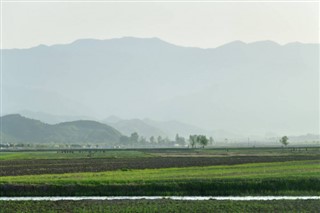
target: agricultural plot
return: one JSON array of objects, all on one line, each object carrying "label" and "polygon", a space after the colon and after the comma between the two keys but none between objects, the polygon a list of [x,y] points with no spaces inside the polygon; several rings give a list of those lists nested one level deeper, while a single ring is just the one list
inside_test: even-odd
[{"label": "agricultural plot", "polygon": [[252,156],[256,157],[263,156],[269,157],[278,156],[316,156],[320,158],[320,147],[299,147],[285,148],[275,147],[273,148],[208,148],[204,149],[172,148],[146,149],[81,149],[75,150],[71,149],[59,150],[12,150],[10,151],[0,150],[0,161],[7,160],[35,160],[46,159],[44,160],[53,159],[80,159],[103,158],[133,158],[156,157],[211,157]]},{"label": "agricultural plot", "polygon": [[81,213],[89,213],[93,212],[98,213],[110,213],[139,212],[146,212],[150,213],[167,212],[173,213],[188,212],[245,212],[297,212],[301,213],[306,212],[320,212],[320,202],[317,200],[289,200],[267,201],[217,201],[213,200],[207,201],[176,201],[163,199],[161,200],[146,200],[132,201],[128,200],[116,201],[94,201],[90,200],[84,201],[57,201],[53,202],[47,201],[12,201],[0,202],[0,208],[2,213],[21,212],[35,213],[42,212],[47,212],[56,213],[60,212]]},{"label": "agricultural plot", "polygon": [[145,150],[146,153],[151,154],[156,156],[167,157],[215,157],[238,156],[252,156],[259,157],[263,156],[267,157],[284,156],[298,156],[302,155],[313,156],[318,156],[320,159],[320,147],[293,147],[289,148],[271,147],[264,147],[256,148],[253,147],[249,148],[217,148],[195,149],[183,149],[185,150],[177,149],[153,149]]},{"label": "agricultural plot", "polygon": [[71,159],[47,159],[25,160],[10,160],[0,161],[0,176],[34,175],[35,174],[60,174],[65,173],[88,172],[96,172],[120,170],[143,169],[171,168],[178,167],[178,168],[185,167],[203,166],[226,165],[232,165],[250,163],[273,162],[281,162],[303,160],[316,160],[320,157],[311,155],[300,155],[298,156],[275,156],[271,157],[267,156],[247,156],[203,157],[146,157],[140,158],[136,157],[134,158],[87,158],[77,159],[79,158]]},{"label": "agricultural plot", "polygon": [[[95,196],[103,195],[108,196],[118,196],[179,195],[200,196],[259,195],[320,195],[320,161],[319,148],[310,148],[288,149],[271,148],[239,149],[157,149],[133,150],[110,150],[100,151],[88,157],[88,152],[70,152],[64,153],[55,151],[35,152],[6,152],[0,159],[0,190],[1,196]],[[44,158],[48,154],[48,159]]]},{"label": "agricultural plot", "polygon": [[234,195],[320,195],[320,160],[309,160],[307,161],[296,161],[265,163],[255,163],[234,165],[170,168],[134,170],[125,170],[101,172],[91,172],[59,174],[28,175],[18,176],[6,176],[0,178],[0,192],[2,196],[43,196],[48,195],[52,196],[57,195],[65,196],[104,195],[196,195],[213,195],[217,196]]},{"label": "agricultural plot", "polygon": [[80,151],[64,150],[62,151],[57,150],[53,151],[22,151],[4,152],[0,152],[0,161],[13,160],[38,160],[45,159],[43,160],[56,159],[79,159],[102,158],[134,158],[149,157],[150,155],[145,152],[134,150],[124,150],[126,151],[118,150],[120,151],[115,150],[87,151]]}]

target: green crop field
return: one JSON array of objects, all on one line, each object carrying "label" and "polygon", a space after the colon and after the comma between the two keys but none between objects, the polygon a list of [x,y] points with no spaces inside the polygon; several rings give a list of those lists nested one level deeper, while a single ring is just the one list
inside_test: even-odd
[{"label": "green crop field", "polygon": [[152,149],[112,150],[113,149],[106,150],[102,149],[90,150],[91,149],[83,150],[78,150],[74,151],[66,149],[65,150],[31,151],[22,151],[0,152],[0,161],[7,160],[11,160],[54,159],[71,159],[94,158],[131,158],[154,157],[202,157],[216,157],[239,156],[302,156],[320,156],[320,148],[316,147],[306,147],[304,148],[290,148],[286,149],[280,148],[221,148],[215,149],[211,148],[203,149]]},{"label": "green crop field", "polygon": [[191,167],[185,168],[148,169],[140,170],[119,171],[101,172],[94,173],[90,172],[86,173],[75,173],[55,175],[51,174],[45,175],[32,175],[9,177],[0,177],[0,183],[39,184],[86,184],[119,183],[130,183],[160,181],[175,181],[217,179],[253,179],[282,178],[290,178],[297,179],[306,177],[309,178],[320,178],[320,160],[315,160],[313,161],[295,161],[278,163],[258,163],[228,166]]},{"label": "green crop field", "polygon": [[[320,153],[318,148],[308,148],[287,149],[275,148],[182,149],[100,150],[61,150],[1,152],[0,157],[0,196],[168,196],[172,195],[179,196],[266,196],[271,195],[320,196]],[[153,212],[205,212],[214,209],[218,212],[269,212],[268,210],[280,212],[316,212],[318,201],[250,201],[246,202],[218,201],[172,201],[166,200],[150,201],[139,200],[135,201],[59,201],[55,202],[45,201],[0,201],[0,208],[6,210],[15,209],[19,212],[49,212],[49,208],[53,212],[112,212],[139,212],[143,211]]]},{"label": "green crop field", "polygon": [[[308,161],[298,161],[263,163],[255,163],[226,166],[216,166],[176,168],[125,170],[102,172],[92,172],[78,173],[7,176],[0,178],[1,194],[6,196],[23,195],[97,195],[248,195],[252,194],[259,195],[318,195],[320,191],[320,160],[310,160]],[[32,186],[32,190],[28,190],[28,186]]]},{"label": "green crop field", "polygon": [[218,201],[214,200],[204,201],[176,201],[163,199],[161,200],[142,200],[132,201],[128,200],[116,201],[93,201],[91,200],[77,201],[12,201],[0,202],[0,208],[2,213],[22,212],[33,213],[37,213],[41,212],[52,213],[68,212],[73,213],[117,213],[140,212],[152,213],[167,212],[173,213],[190,212],[228,212],[232,213],[237,212],[288,212],[292,213],[296,212],[302,213],[313,212],[315,213],[320,211],[320,202],[317,200],[292,200],[264,201]]},{"label": "green crop field", "polygon": [[19,152],[1,152],[0,155],[0,161],[9,160],[20,160],[43,159],[71,159],[94,158],[130,158],[143,157],[147,157],[151,156],[147,153],[146,153],[139,151],[130,150],[122,151],[116,151],[110,150],[112,151],[98,152],[99,151],[95,152],[94,151],[90,152],[74,152],[64,153],[57,151],[45,151],[41,152],[41,151]]}]

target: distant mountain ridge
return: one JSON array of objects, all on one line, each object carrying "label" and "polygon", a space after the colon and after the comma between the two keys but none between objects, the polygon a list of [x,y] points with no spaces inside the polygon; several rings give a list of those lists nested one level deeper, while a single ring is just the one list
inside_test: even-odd
[{"label": "distant mountain ridge", "polygon": [[104,40],[88,39],[78,40],[70,44],[46,46],[42,45],[35,48],[3,50],[3,113],[11,113],[27,110],[75,116],[84,115],[88,117],[102,118],[106,115],[118,115],[125,118],[152,118],[156,120],[176,120],[206,129],[223,129],[233,132],[260,134],[267,132],[278,132],[294,134],[302,134],[306,132],[317,133],[319,129],[319,90],[319,44],[292,43],[281,45],[271,41],[261,41],[247,44],[239,41],[229,43],[216,48],[205,49],[179,46],[154,38],[138,38],[127,37],[123,38]]},{"label": "distant mountain ridge", "polygon": [[170,138],[174,138],[176,134],[179,134],[181,136],[188,137],[189,135],[196,134],[209,134],[211,137],[211,135],[208,130],[205,130],[201,128],[188,124],[172,120],[170,121],[157,121],[149,119],[144,119],[143,121],[147,124],[153,126],[160,129],[167,134]]},{"label": "distant mountain ridge", "polygon": [[41,112],[36,112],[28,110],[23,110],[16,113],[21,115],[24,117],[30,118],[32,119],[39,120],[45,123],[50,124],[56,124],[64,122],[79,120],[95,120],[94,118],[86,116],[77,116],[59,115],[55,115],[47,113]]},{"label": "distant mountain ridge", "polygon": [[69,122],[65,122],[53,125],[47,124],[40,121],[24,117],[18,114],[12,114],[0,117],[2,134],[4,140],[0,143],[49,143],[80,144],[88,143],[91,144],[96,144],[113,145],[118,143],[121,133],[112,127],[95,121],[83,120]]},{"label": "distant mountain ridge", "polygon": [[[184,137],[188,138],[192,134],[203,134],[214,137],[216,139],[223,140],[226,138],[230,138],[235,139],[244,138],[244,136],[239,135],[223,130],[207,130],[188,124],[172,120],[170,121],[158,121],[151,119],[122,119],[116,116],[110,116],[103,120],[99,120],[100,123],[106,124],[114,128],[119,131],[125,135],[129,136],[136,131],[139,135],[148,139],[152,136],[156,137],[158,136],[167,137],[173,140],[177,134]],[[40,112],[25,111],[21,112],[22,116],[43,122],[49,124],[69,123],[75,121],[73,120],[89,120],[89,119],[84,119],[81,116],[77,117],[70,116],[54,115],[46,113]],[[91,121],[96,119],[90,119]]]},{"label": "distant mountain ridge", "polygon": [[130,135],[131,133],[136,132],[140,135],[148,138],[152,136],[158,136],[167,137],[173,140],[177,134],[181,137],[181,136],[187,138],[193,134],[203,134],[209,137],[211,136],[218,140],[224,140],[225,138],[240,139],[246,138],[245,136],[238,134],[233,133],[229,131],[221,130],[207,130],[196,126],[181,122],[173,120],[169,121],[159,121],[147,118],[143,119],[122,119],[116,116],[111,116],[101,121],[117,129],[121,132],[125,133],[126,135]]},{"label": "distant mountain ridge", "polygon": [[[81,120],[64,122],[52,125],[44,123],[39,120],[27,118],[18,114],[11,114],[0,117],[0,120],[2,132],[0,132],[2,144],[9,143],[31,143],[70,144],[102,144],[106,146],[110,146],[119,145],[119,139],[123,133],[128,136],[132,133],[135,132],[149,140],[149,136],[156,136],[168,137],[172,140],[174,140],[177,133],[187,139],[190,134],[203,134],[209,137],[212,136],[216,142],[225,141],[226,138],[247,143],[247,139],[243,136],[220,130],[210,131],[179,122],[175,121],[156,121],[148,119],[139,120],[139,119],[123,120],[115,116],[110,116],[111,120],[116,121],[107,125],[93,120]],[[293,136],[288,135],[290,142],[308,142],[319,141],[320,135],[318,134],[305,134],[307,135]],[[270,138],[263,138],[257,139],[264,141],[268,139],[273,142],[278,140],[280,136],[276,137]],[[104,122],[109,121],[108,117]],[[123,132],[122,130],[127,130],[127,132]]]},{"label": "distant mountain ridge", "polygon": [[117,120],[107,119],[103,122],[117,129],[123,133],[129,136],[133,133],[136,132],[140,135],[145,137],[149,139],[152,136],[156,136],[154,137],[160,136],[164,137],[168,135],[160,129],[153,126],[154,125],[149,125],[143,121],[139,119],[121,120]]}]

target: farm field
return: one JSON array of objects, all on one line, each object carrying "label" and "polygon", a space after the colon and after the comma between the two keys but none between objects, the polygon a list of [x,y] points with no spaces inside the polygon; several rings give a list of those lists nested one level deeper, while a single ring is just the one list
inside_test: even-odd
[{"label": "farm field", "polygon": [[113,150],[105,151],[79,151],[65,150],[61,151],[57,150],[53,151],[37,151],[30,150],[26,151],[16,151],[4,152],[0,152],[0,161],[11,160],[36,160],[43,159],[47,160],[52,159],[71,159],[104,158],[123,158],[148,157],[150,154],[143,152],[134,150],[118,151]]},{"label": "farm field", "polygon": [[0,196],[118,196],[155,196],[176,195],[181,196],[185,195],[194,196],[230,196],[235,195],[239,196],[256,195],[320,195],[320,161],[319,148],[303,148],[288,149],[276,148],[192,149],[157,149],[123,150],[70,151],[31,151],[1,152],[0,168]]},{"label": "farm field", "polygon": [[75,149],[41,150],[24,149],[26,150],[0,150],[0,161],[7,160],[24,160],[53,159],[71,159],[106,158],[131,158],[154,157],[215,157],[238,156],[310,156],[320,156],[320,147],[295,147],[283,149],[279,147],[255,148],[249,147],[251,148],[213,148],[199,149],[177,148],[168,148],[146,149]]},{"label": "farm field", "polygon": [[233,165],[251,163],[274,162],[299,161],[302,160],[316,160],[320,158],[317,156],[309,156],[305,155],[293,156],[284,156],[236,156],[214,157],[164,157],[152,156],[137,158],[139,157],[131,158],[86,158],[78,159],[80,158],[68,159],[42,159],[10,160],[0,161],[0,176],[34,175],[37,174],[57,174],[83,172],[98,172],[119,170],[140,169],[180,168],[183,167],[208,166],[219,165]]},{"label": "farm field", "polygon": [[274,148],[258,149],[246,149],[156,149],[134,150],[94,150],[86,151],[82,150],[38,151],[1,152],[0,157],[0,176],[34,175],[39,174],[55,174],[85,172],[98,172],[119,170],[140,169],[173,168],[201,166],[226,165],[232,165],[248,163],[275,162],[297,161],[304,160],[315,160],[320,159],[318,148],[308,148],[296,150]]},{"label": "farm field", "polygon": [[48,212],[53,213],[64,212],[89,213],[93,212],[102,213],[142,212],[154,213],[163,212],[177,213],[184,212],[233,212],[295,212],[313,212],[315,213],[320,211],[320,201],[316,200],[288,200],[266,201],[218,201],[214,200],[204,201],[178,201],[162,199],[163,200],[146,200],[132,201],[128,200],[114,201],[94,201],[92,200],[78,201],[5,201],[7,202],[0,201],[0,208],[2,213],[20,212],[29,213]]}]

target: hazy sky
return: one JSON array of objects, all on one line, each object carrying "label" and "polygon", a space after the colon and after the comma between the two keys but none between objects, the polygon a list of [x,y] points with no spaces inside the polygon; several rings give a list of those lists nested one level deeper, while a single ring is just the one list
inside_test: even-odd
[{"label": "hazy sky", "polygon": [[185,46],[210,47],[215,47],[234,40],[249,42],[260,40],[272,40],[282,44],[297,41],[308,43],[317,43],[319,39],[319,3],[230,3],[185,3],[105,3],[16,3],[4,2],[2,10],[2,22],[3,48],[23,48],[45,44],[68,43],[81,38],[93,38],[104,39],[127,36],[144,37],[158,37],[172,43]]}]

